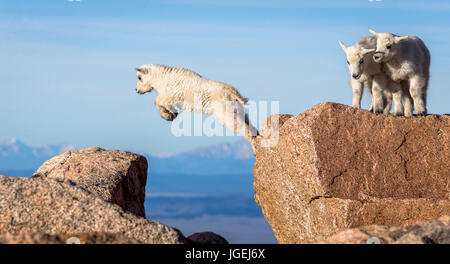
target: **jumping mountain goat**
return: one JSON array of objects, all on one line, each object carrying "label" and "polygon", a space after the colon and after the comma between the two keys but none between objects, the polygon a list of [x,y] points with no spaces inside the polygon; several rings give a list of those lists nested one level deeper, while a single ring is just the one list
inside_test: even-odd
[{"label": "jumping mountain goat", "polygon": [[210,80],[203,77],[197,73],[187,69],[160,65],[146,64],[136,69],[138,81],[136,87],[137,93],[142,94],[156,90],[158,94],[155,101],[155,104],[162,118],[172,122],[178,116],[178,110],[182,110],[198,112],[215,116],[221,124],[243,136],[249,141],[255,151],[254,141],[259,131],[251,124],[243,106],[247,103],[248,99],[241,96],[239,92],[232,86],[222,82]]},{"label": "jumping mountain goat", "polygon": [[[391,87],[394,103],[394,113],[397,115],[411,116],[413,111],[413,104],[416,111],[417,115],[426,115],[427,111],[426,104],[427,90],[429,79],[430,53],[423,41],[416,36],[398,36],[391,33],[380,33],[370,30],[373,35],[377,37],[377,43],[375,52],[372,58],[378,63],[382,63],[382,69],[389,77],[393,81]],[[404,105],[404,113],[401,100],[403,94]]]},{"label": "jumping mountain goat", "polygon": [[369,110],[375,113],[389,113],[392,103],[392,94],[390,88],[390,82],[388,77],[381,70],[381,64],[377,63],[372,59],[375,52],[377,42],[377,38],[373,36],[364,36],[352,46],[346,47],[340,40],[339,43],[346,54],[347,62],[350,75],[350,83],[353,94],[352,107],[361,108],[361,99],[363,92],[363,87],[365,86],[371,96],[371,104]]}]

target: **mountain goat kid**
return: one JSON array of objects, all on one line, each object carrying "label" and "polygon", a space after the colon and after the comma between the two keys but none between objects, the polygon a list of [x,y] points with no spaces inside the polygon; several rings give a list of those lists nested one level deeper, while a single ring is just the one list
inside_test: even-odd
[{"label": "mountain goat kid", "polygon": [[192,71],[187,69],[160,65],[147,64],[140,67],[136,68],[138,81],[136,87],[137,93],[142,94],[156,90],[158,94],[155,101],[155,104],[162,118],[172,122],[177,117],[178,113],[177,109],[182,110],[199,112],[215,116],[221,124],[245,137],[255,150],[254,145],[254,140],[258,133],[257,129],[251,125],[243,105],[247,103],[248,99],[241,96],[239,92],[232,86],[222,82],[207,79]]},{"label": "mountain goat kid", "polygon": [[430,53],[423,41],[416,36],[398,36],[391,33],[380,33],[370,30],[371,33],[377,37],[377,44],[376,51],[373,56],[375,61],[383,64],[383,71],[393,80],[392,89],[395,111],[395,115],[402,115],[403,113],[401,98],[403,92],[403,98],[405,106],[404,112],[405,116],[411,116],[413,109],[413,102],[417,115],[426,115],[427,111],[426,104],[427,89],[429,79]]},{"label": "mountain goat kid", "polygon": [[371,104],[369,110],[375,113],[389,113],[390,109],[391,109],[392,99],[388,77],[381,70],[381,65],[373,61],[373,55],[375,51],[377,39],[373,36],[364,36],[352,46],[346,47],[340,40],[339,43],[346,55],[350,76],[350,84],[352,88],[353,95],[352,106],[357,108],[361,108],[361,99],[363,91],[363,87],[365,86],[371,96]]}]

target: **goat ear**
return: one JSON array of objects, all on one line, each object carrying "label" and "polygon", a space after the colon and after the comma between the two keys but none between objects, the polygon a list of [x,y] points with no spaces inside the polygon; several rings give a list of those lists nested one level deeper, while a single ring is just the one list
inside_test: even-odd
[{"label": "goat ear", "polygon": [[395,37],[395,42],[397,43],[403,40],[408,38],[408,36],[403,36],[401,37]]},{"label": "goat ear", "polygon": [[341,47],[344,51],[345,53],[347,49],[347,48],[340,40],[339,43]]},{"label": "goat ear", "polygon": [[142,72],[140,73],[146,74],[147,73],[147,69],[137,68],[134,69],[138,72]]},{"label": "goat ear", "polygon": [[378,36],[378,33],[371,29],[370,28],[369,32],[374,35],[377,36]]}]

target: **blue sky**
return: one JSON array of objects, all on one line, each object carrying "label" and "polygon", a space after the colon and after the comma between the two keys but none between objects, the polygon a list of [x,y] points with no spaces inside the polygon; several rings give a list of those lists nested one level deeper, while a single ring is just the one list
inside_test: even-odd
[{"label": "blue sky", "polygon": [[[160,118],[154,104],[155,93],[139,96],[134,91],[136,80],[134,67],[147,63],[165,64],[190,68],[209,78],[230,83],[252,100],[279,100],[281,113],[298,114],[320,102],[330,101],[351,104],[351,96],[344,54],[336,41],[340,40],[349,45],[368,32],[370,28],[380,32],[388,31],[402,35],[413,34],[422,38],[431,51],[432,59],[428,106],[430,113],[449,113],[448,100],[450,93],[447,80],[450,63],[450,1],[383,0],[379,2],[363,0],[333,1],[257,1],[250,0],[126,1],[82,0],[78,2],[63,0],[42,1],[0,0],[0,140],[15,137],[35,146],[56,143],[72,144],[78,147],[95,145],[107,148],[123,149],[154,154],[169,154],[226,141],[237,141],[240,137],[175,137],[170,132],[170,123]],[[363,106],[368,107],[368,99],[365,95]]]}]

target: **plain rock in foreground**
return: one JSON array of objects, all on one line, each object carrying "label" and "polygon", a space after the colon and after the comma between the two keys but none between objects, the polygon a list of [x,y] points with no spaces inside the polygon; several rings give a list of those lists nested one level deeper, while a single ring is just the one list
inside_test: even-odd
[{"label": "plain rock in foreground", "polygon": [[107,202],[95,195],[79,187],[69,180],[53,179],[40,177],[36,178],[26,178],[12,177],[0,175],[0,234],[28,234],[39,233],[52,235],[86,233],[108,233],[121,234],[130,239],[143,243],[149,243],[178,244],[187,242],[183,235],[177,229],[169,227],[158,222],[145,219],[134,214],[123,210],[120,206]]},{"label": "plain rock in foreground", "polygon": [[384,226],[374,225],[365,227],[346,230],[338,233],[325,240],[315,243],[324,244],[365,244],[369,243],[392,244],[450,244],[450,215],[446,215],[434,221],[407,226]]},{"label": "plain rock in foreground", "polygon": [[[450,213],[449,189],[450,185],[450,147],[450,116],[429,115],[425,117],[396,117],[392,115],[376,115],[364,110],[334,103],[322,103],[295,117],[281,116],[278,143],[271,147],[263,147],[257,144],[254,178],[255,199],[272,228],[279,243],[301,243],[321,240],[345,229],[376,224],[395,226],[410,225],[420,220],[433,220]],[[273,131],[267,132],[263,129],[257,143],[266,140],[266,135],[272,135]],[[266,124],[273,123],[270,116]]]},{"label": "plain rock in foreground", "polygon": [[64,152],[47,161],[34,173],[33,177],[49,178],[56,179],[67,179],[72,181],[82,188],[100,197],[109,202],[117,204],[123,208],[140,216],[145,217],[145,210],[144,206],[145,194],[145,187],[147,179],[147,160],[143,156],[128,152],[116,150],[106,150],[96,147],[90,147],[78,150]]},{"label": "plain rock in foreground", "polygon": [[65,234],[55,235],[51,235],[40,233],[30,233],[12,234],[8,233],[4,234],[0,234],[0,244],[79,244],[134,244],[138,243],[136,240],[130,239],[125,236],[121,234],[105,233],[99,233],[94,233]]}]

